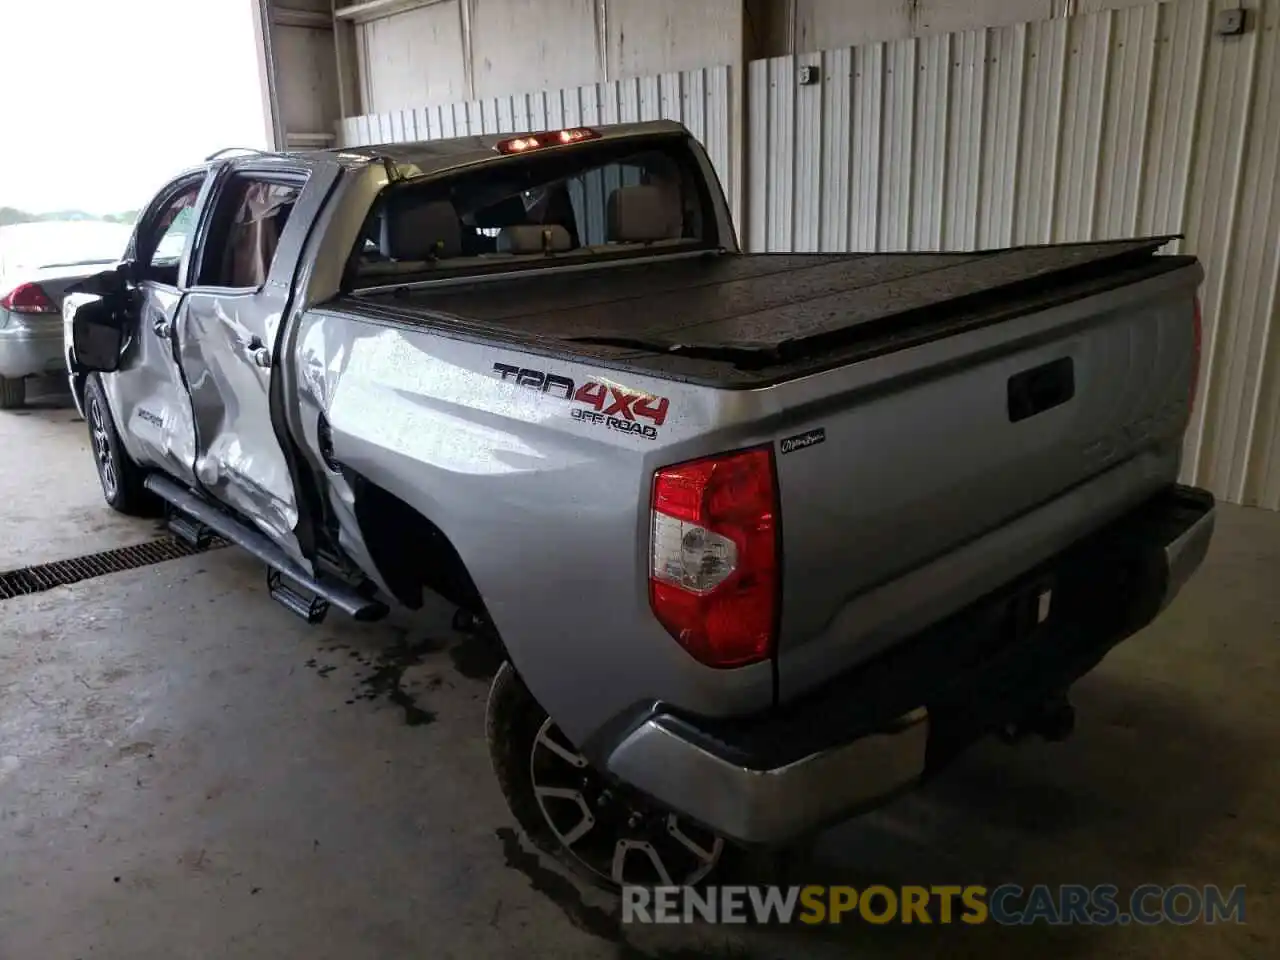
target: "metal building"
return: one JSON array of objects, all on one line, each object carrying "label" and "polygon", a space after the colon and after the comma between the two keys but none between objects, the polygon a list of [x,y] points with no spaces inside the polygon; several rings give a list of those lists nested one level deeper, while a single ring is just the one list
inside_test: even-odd
[{"label": "metal building", "polygon": [[273,137],[282,146],[358,144],[663,117],[681,120],[707,145],[730,197],[744,245],[751,250],[947,250],[1172,232],[1206,263],[1202,389],[1187,443],[1185,476],[1231,501],[1280,509],[1280,345],[1272,338],[1280,280],[1280,0],[1171,0],[904,0],[699,0],[361,0],[258,0]]}]

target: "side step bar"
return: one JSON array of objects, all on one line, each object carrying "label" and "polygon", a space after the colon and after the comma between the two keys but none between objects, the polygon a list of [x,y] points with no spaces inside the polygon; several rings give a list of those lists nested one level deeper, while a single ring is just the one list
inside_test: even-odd
[{"label": "side step bar", "polygon": [[[360,621],[373,621],[385,617],[390,611],[385,604],[365,597],[346,584],[318,581],[268,538],[169,479],[157,474],[150,474],[145,481],[145,487],[189,518],[249,552],[287,580],[314,594],[316,598]],[[301,616],[301,603],[283,603],[291,610]],[[316,620],[304,616],[310,623]]]},{"label": "side step bar", "polygon": [[296,588],[286,575],[272,568],[268,573],[267,580],[270,597],[311,625],[315,625],[325,620],[331,604],[323,597],[315,594],[308,596]]},{"label": "side step bar", "polygon": [[190,517],[176,508],[171,504],[166,504],[166,525],[170,531],[194,548],[203,549],[207,548],[216,535],[213,530],[201,522]]}]

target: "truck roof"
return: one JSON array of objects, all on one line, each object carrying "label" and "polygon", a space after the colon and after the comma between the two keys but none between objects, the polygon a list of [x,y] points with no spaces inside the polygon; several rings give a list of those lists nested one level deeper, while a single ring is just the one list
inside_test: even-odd
[{"label": "truck roof", "polygon": [[[547,132],[543,130],[526,130],[429,140],[387,143],[313,150],[263,151],[251,148],[227,148],[207,157],[204,162],[184,171],[183,175],[206,170],[216,162],[235,160],[254,163],[291,160],[295,162],[337,158],[360,162],[388,160],[399,166],[416,168],[414,175],[427,175],[504,156],[497,151],[498,144],[509,139],[532,136]],[[670,119],[629,123],[603,124],[578,124],[565,128],[586,127],[600,134],[591,143],[652,135],[689,134],[687,127]],[[238,151],[239,156],[227,156]]]},{"label": "truck roof", "polygon": [[[423,175],[500,157],[496,147],[500,142],[514,138],[533,135],[544,131],[510,131],[490,134],[423,141],[404,142],[337,148],[328,151],[316,152],[360,157],[367,160],[389,159],[398,164],[417,166]],[[687,128],[675,121],[659,120],[622,124],[574,124],[569,127],[584,126],[601,134],[594,142],[657,134],[688,134]]]}]

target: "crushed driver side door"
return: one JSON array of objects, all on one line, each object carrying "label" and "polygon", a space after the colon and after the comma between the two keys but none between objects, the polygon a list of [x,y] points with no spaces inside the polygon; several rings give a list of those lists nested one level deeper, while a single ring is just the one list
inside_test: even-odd
[{"label": "crushed driver side door", "polygon": [[312,223],[341,172],[337,161],[255,158],[229,163],[219,174],[213,189],[211,215],[204,219],[196,246],[196,265],[178,329],[179,359],[189,388],[196,429],[195,476],[202,488],[258,527],[299,562],[307,563],[295,533],[298,517],[297,499],[284,448],[289,441],[283,422],[273,422],[270,398],[280,339],[292,302],[294,285]]}]

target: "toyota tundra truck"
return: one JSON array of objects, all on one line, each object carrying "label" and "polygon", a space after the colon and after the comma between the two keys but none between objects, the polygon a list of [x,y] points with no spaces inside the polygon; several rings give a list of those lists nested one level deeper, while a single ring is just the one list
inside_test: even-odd
[{"label": "toyota tundra truck", "polygon": [[532,841],[604,884],[699,882],[734,848],[785,845],[877,805],[935,774],[970,743],[989,734],[1063,736],[1071,729],[1070,685],[1161,612],[1204,558],[1214,523],[1214,498],[1176,481],[1199,368],[1199,266],[1193,256],[1161,254],[1170,237],[954,253],[742,253],[709,157],[683,126],[658,122],[295,153],[226,152],[173,179],[143,211],[122,263],[79,284],[63,310],[68,367],[108,504],[128,513],[163,505],[173,530],[198,544],[217,534],[263,561],[271,596],[312,623],[334,609],[364,621],[442,594],[499,644],[503,661],[490,691],[486,730],[496,775],[514,816]]}]

